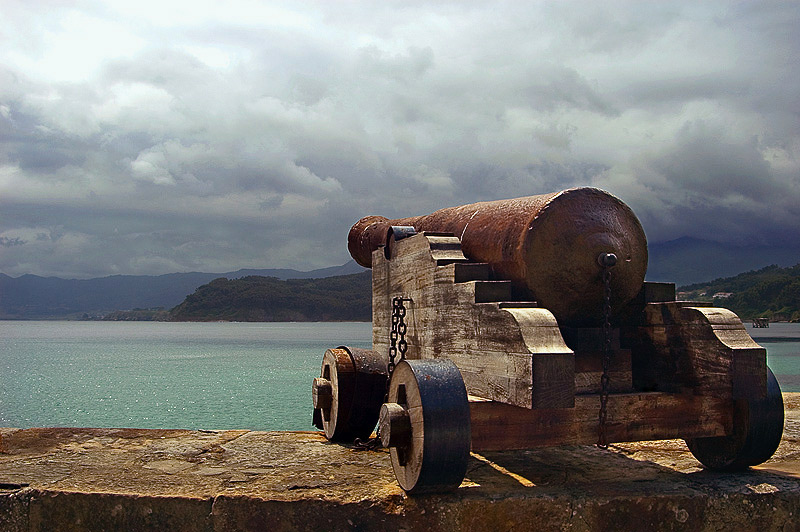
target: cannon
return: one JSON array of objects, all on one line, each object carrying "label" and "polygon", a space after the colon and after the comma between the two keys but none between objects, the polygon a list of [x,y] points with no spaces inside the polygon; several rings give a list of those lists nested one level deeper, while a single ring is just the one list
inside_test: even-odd
[{"label": "cannon", "polygon": [[340,346],[326,351],[320,376],[312,381],[314,423],[332,441],[368,440],[377,426],[375,442],[389,448],[395,476],[402,489],[411,494],[452,490],[463,482],[470,453],[554,446],[682,438],[705,468],[734,471],[764,462],[775,452],[782,436],[784,411],[780,387],[766,364],[766,350],[754,342],[735,313],[703,302],[676,301],[674,283],[644,282],[647,265],[647,241],[639,220],[627,205],[606,191],[583,187],[549,194],[445,208],[428,215],[391,220],[369,215],[354,224],[347,239],[350,253],[359,264],[372,269],[372,350]]}]

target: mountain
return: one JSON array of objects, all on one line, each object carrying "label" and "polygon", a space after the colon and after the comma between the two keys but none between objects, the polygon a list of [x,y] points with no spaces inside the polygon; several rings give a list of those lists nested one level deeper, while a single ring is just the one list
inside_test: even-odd
[{"label": "mountain", "polygon": [[26,275],[14,278],[0,273],[0,319],[38,319],[79,317],[83,314],[96,315],[124,309],[163,307],[169,309],[179,304],[198,287],[220,277],[232,279],[256,275],[283,279],[316,278],[363,272],[364,268],[351,261],[343,265],[304,272],[291,269],[240,270],[226,273],[204,273],[200,272],[178,273],[155,276],[140,276],[120,275],[82,280]]},{"label": "mountain", "polygon": [[[84,315],[103,315],[116,310],[162,308],[169,309],[179,304],[198,287],[218,278],[234,279],[251,276],[270,277],[281,279],[324,278],[362,272],[366,270],[351,261],[343,265],[304,272],[291,269],[246,269],[225,273],[178,273],[156,276],[133,276],[121,275],[92,279],[81,280],[25,275],[15,278],[0,274],[0,319],[78,318]],[[647,280],[674,282],[679,286],[738,274],[770,265],[789,266],[800,263],[800,249],[762,246],[739,246],[685,237],[673,241],[650,244]]]},{"label": "mountain", "polygon": [[169,313],[169,320],[178,321],[369,321],[371,317],[371,273],[366,271],[356,274],[323,278],[281,280],[274,277],[250,276],[237,279],[217,279],[200,287]]},{"label": "mountain", "polygon": [[728,308],[744,319],[759,317],[766,317],[772,320],[800,320],[800,263],[792,267],[782,268],[774,265],[726,278],[719,278],[709,282],[694,284],[680,287],[680,299],[713,301],[715,305]]},{"label": "mountain", "polygon": [[678,286],[737,275],[742,272],[758,269],[769,265],[790,266],[800,263],[800,248],[784,248],[772,246],[740,246],[686,237],[670,241],[649,244],[649,265],[646,277],[649,281],[675,282]]}]

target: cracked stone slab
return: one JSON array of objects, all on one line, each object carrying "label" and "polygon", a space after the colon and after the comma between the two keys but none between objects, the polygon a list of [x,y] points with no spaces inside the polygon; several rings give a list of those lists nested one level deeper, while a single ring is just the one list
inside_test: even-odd
[{"label": "cracked stone slab", "polygon": [[578,530],[800,530],[800,394],[784,394],[787,410],[785,436],[774,457],[763,465],[739,474],[712,473],[701,468],[681,440],[617,444],[606,450],[583,446],[473,454],[462,487],[450,494],[406,497],[395,481],[387,451],[361,451],[351,446],[330,443],[318,432],[207,431],[73,428],[0,429],[0,530],[33,531],[57,529],[82,530],[182,530],[193,531],[276,530]]}]

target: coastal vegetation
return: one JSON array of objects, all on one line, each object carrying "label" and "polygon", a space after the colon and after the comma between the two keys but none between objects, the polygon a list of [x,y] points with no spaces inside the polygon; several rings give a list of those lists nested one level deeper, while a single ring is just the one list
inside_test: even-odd
[{"label": "coastal vegetation", "polygon": [[800,321],[800,263],[792,267],[783,268],[773,265],[747,272],[731,277],[716,279],[712,281],[679,287],[679,299],[689,300],[712,301],[716,306],[728,308],[736,313],[743,319],[762,317],[767,318],[771,321]]},{"label": "coastal vegetation", "polygon": [[[170,311],[165,319],[180,321],[368,321],[371,317],[371,279],[369,270],[358,274],[315,279],[298,279],[282,280],[272,277],[250,276],[232,280],[221,278],[200,287],[182,303]],[[785,269],[774,265],[734,276],[680,287],[679,299],[713,302],[717,306],[728,308],[735,312],[743,319],[765,317],[772,321],[800,321],[800,264]]]},{"label": "coastal vegetation", "polygon": [[[162,307],[154,307],[145,309],[137,308],[125,311],[115,311],[98,318],[103,321],[170,321],[170,312]],[[90,320],[97,319],[85,314],[82,320]]]},{"label": "coastal vegetation", "polygon": [[199,286],[221,277],[236,279],[248,276],[274,277],[280,279],[320,278],[338,275],[354,274],[365,270],[352,260],[343,265],[308,271],[300,271],[292,269],[250,269],[224,273],[185,272],[153,276],[145,275],[118,275],[89,279],[65,279],[32,275],[24,275],[14,278],[0,272],[0,319],[23,320],[59,319],[76,320],[96,320],[113,313],[115,320],[144,319],[148,316],[158,314],[126,310],[124,314],[115,314],[122,309],[143,309],[147,311],[156,310],[160,307],[170,309],[178,305]]},{"label": "coastal vegetation", "polygon": [[[360,273],[325,277],[284,279],[275,276],[246,275],[233,279],[221,277],[208,281],[195,289],[182,284],[184,276],[195,281],[194,288],[201,284],[195,277],[208,274],[179,274],[141,279],[121,276],[88,281],[65,280],[27,276],[15,279],[0,275],[0,319],[40,319],[44,318],[129,321],[369,321],[371,317],[371,271],[365,270]],[[769,266],[737,275],[679,287],[679,299],[707,301],[732,310],[745,320],[761,317],[774,321],[800,321],[800,264],[790,267]],[[144,305],[130,304],[141,300],[113,288],[109,283],[135,281],[138,295],[154,293],[160,289],[171,298],[175,298],[175,290],[167,291],[166,286],[173,280],[183,291],[184,299],[165,305],[154,297],[144,298]],[[98,294],[106,293],[107,302],[82,304]],[[68,286],[75,296],[70,298],[61,293]],[[152,280],[153,287],[143,289],[146,279]],[[118,309],[134,309],[111,311],[110,304]],[[31,287],[22,291],[23,282]]]},{"label": "coastal vegetation", "polygon": [[175,321],[371,321],[371,273],[366,271],[358,274],[312,279],[296,279],[280,280],[274,277],[248,276],[237,279],[218,278],[200,287],[169,312],[169,319]]}]

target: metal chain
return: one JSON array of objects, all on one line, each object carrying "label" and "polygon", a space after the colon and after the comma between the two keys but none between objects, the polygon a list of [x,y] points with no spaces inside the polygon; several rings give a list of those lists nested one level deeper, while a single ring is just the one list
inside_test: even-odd
[{"label": "metal chain", "polygon": [[383,447],[382,444],[381,439],[379,434],[376,434],[376,437],[363,440],[360,438],[356,438],[353,443],[353,449],[357,451],[375,451],[380,449]]},{"label": "metal chain", "polygon": [[411,300],[398,297],[393,299],[393,305],[395,301],[397,305],[398,322],[397,327],[399,338],[397,345],[400,355],[400,361],[405,360],[408,347],[405,338],[407,330],[407,326],[405,322],[405,318],[407,311],[404,305],[404,301],[411,301]]},{"label": "metal chain", "polygon": [[[389,380],[397,364],[398,350],[399,352],[400,361],[404,360],[407,352],[407,344],[405,337],[407,330],[407,326],[405,322],[405,318],[407,311],[403,303],[412,299],[397,297],[393,297],[392,304],[391,324],[388,371]],[[388,380],[387,382],[387,392],[388,390]]]},{"label": "metal chain", "polygon": [[609,445],[607,437],[607,406],[610,390],[610,382],[609,371],[612,348],[611,309],[611,268],[606,265],[603,269],[604,296],[603,311],[603,335],[602,358],[602,367],[600,401],[598,441],[597,446],[603,449],[607,449]]},{"label": "metal chain", "polygon": [[[410,298],[394,297],[392,301],[391,326],[390,335],[389,360],[387,368],[388,372],[384,402],[388,402],[389,388],[392,375],[397,365],[397,363],[405,359],[408,346],[405,337],[407,330],[407,326],[405,322],[405,318],[407,311],[403,302],[412,301]],[[379,430],[375,438],[363,441],[359,437],[355,440],[354,445],[357,450],[375,450],[382,447]]]}]

